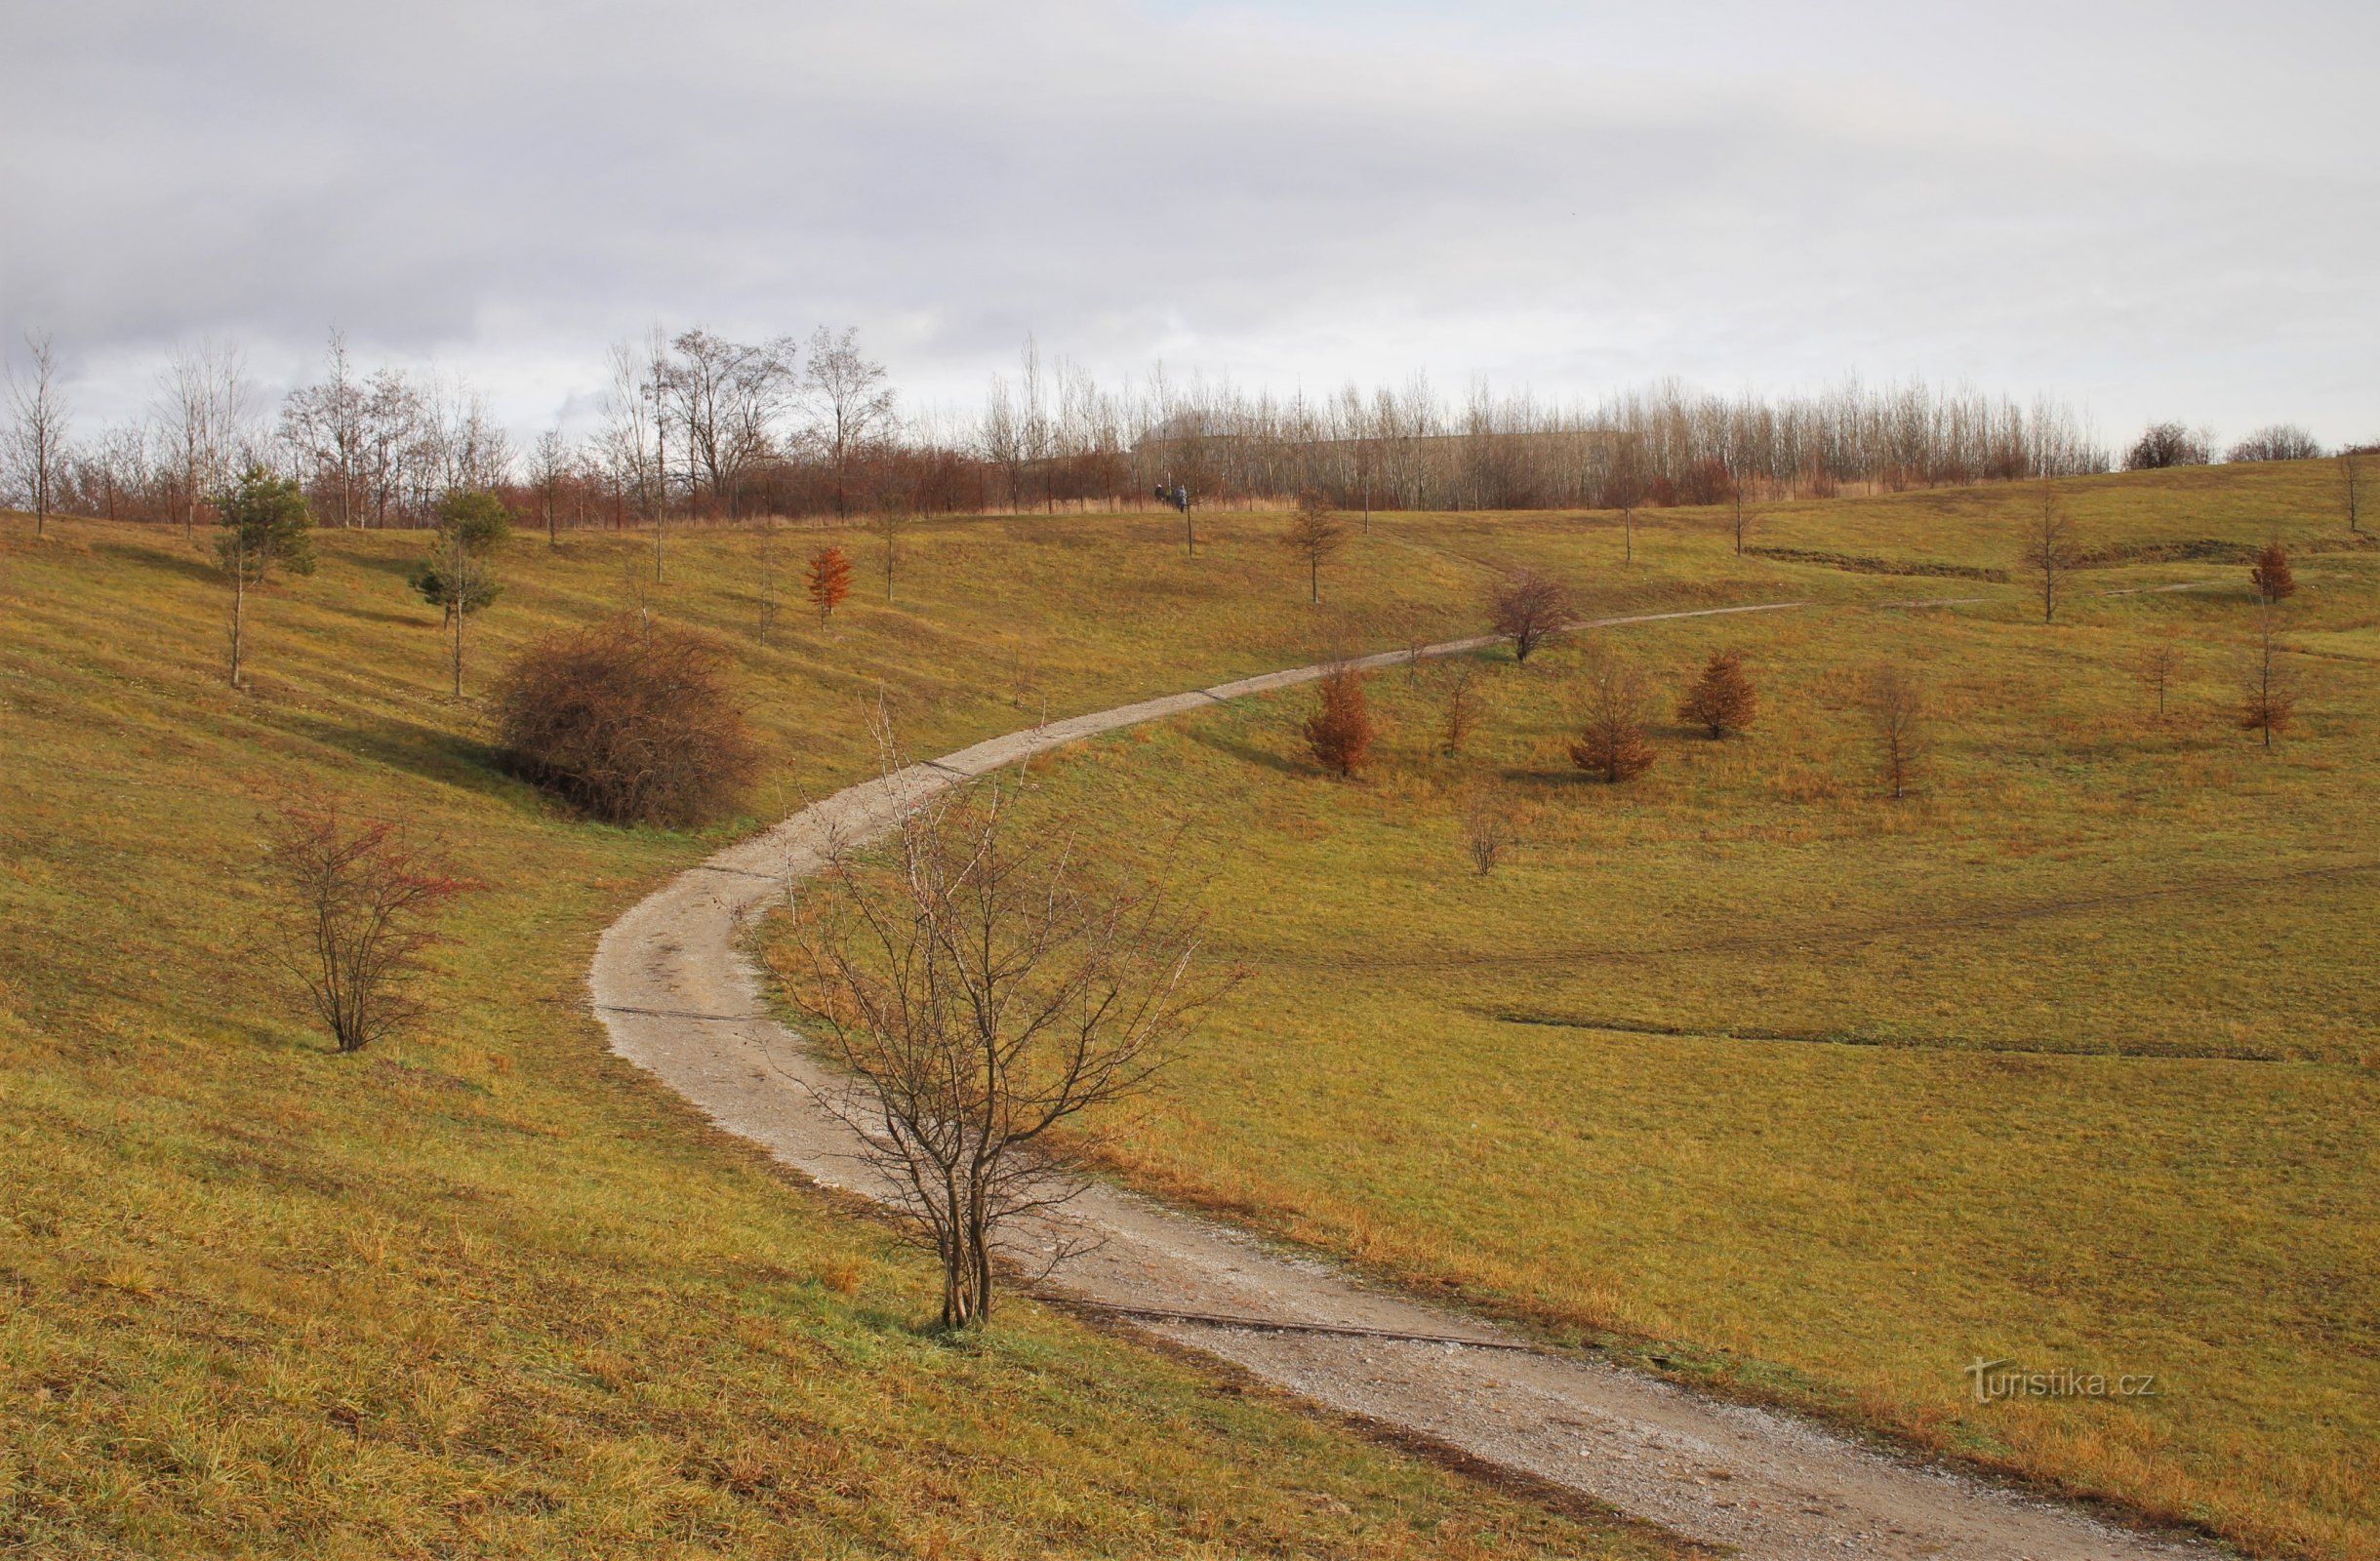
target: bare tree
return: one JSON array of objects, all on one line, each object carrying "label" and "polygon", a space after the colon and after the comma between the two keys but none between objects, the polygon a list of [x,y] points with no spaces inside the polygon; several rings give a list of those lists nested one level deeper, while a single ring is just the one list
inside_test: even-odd
[{"label": "bare tree", "polygon": [[756,545],[754,578],[757,602],[757,640],[762,647],[767,647],[781,609],[779,584],[782,569],[778,521],[774,514],[763,516],[759,526]]},{"label": "bare tree", "polygon": [[1319,491],[1310,491],[1302,497],[1283,540],[1284,545],[1310,565],[1310,602],[1319,604],[1318,577],[1320,565],[1344,547],[1349,530],[1330,503],[1328,497]]},{"label": "bare tree", "polygon": [[2151,425],[2127,452],[2123,463],[2130,470],[2158,469],[2210,463],[2212,460],[2211,438],[2205,429],[2194,430],[2177,421],[2166,421]]},{"label": "bare tree", "polygon": [[[1020,820],[1014,795],[996,780],[944,794],[904,819],[889,864],[880,869],[840,851],[831,856],[824,889],[798,906],[787,968],[788,991],[850,1082],[827,1102],[862,1136],[864,1156],[942,1269],[941,1325],[952,1330],[980,1324],[990,1316],[1003,1232],[1066,1204],[1086,1185],[1079,1169],[1102,1141],[1108,1110],[1144,1093],[1171,1049],[1234,977],[1200,974],[1203,926],[1153,877],[1094,876],[1090,852],[1064,821]],[[1053,1224],[1045,1260],[1052,1264],[1081,1249]]]},{"label": "bare tree", "polygon": [[1441,750],[1451,757],[1461,757],[1478,720],[1480,700],[1476,669],[1468,658],[1458,658],[1450,664],[1441,705]]},{"label": "bare tree", "polygon": [[1489,876],[1513,842],[1516,832],[1515,809],[1509,791],[1496,781],[1484,780],[1472,787],[1467,800],[1464,821],[1465,848],[1476,875]]},{"label": "bare tree", "polygon": [[2259,612],[2256,641],[2249,651],[2241,675],[2240,729],[2258,733],[2266,749],[2273,747],[2276,738],[2293,723],[2298,695],[2291,671],[2280,660],[2285,648],[2280,644],[2281,610],[2270,600]]},{"label": "bare tree", "polygon": [[162,417],[180,467],[179,484],[185,540],[193,538],[198,507],[206,495],[221,491],[231,479],[231,463],[239,457],[248,408],[240,353],[232,343],[209,340],[192,348],[177,348],[160,376]]},{"label": "bare tree", "polygon": [[30,361],[28,372],[20,378],[12,368],[6,379],[12,421],[6,432],[8,461],[20,469],[25,496],[30,500],[36,518],[36,537],[44,534],[64,460],[68,405],[63,394],[53,340],[47,334],[27,334],[24,338]]},{"label": "bare tree", "polygon": [[283,900],[280,955],[342,1054],[356,1052],[403,1027],[420,1012],[408,982],[422,968],[421,954],[437,941],[429,920],[443,904],[478,886],[430,866],[393,824],[377,821],[348,821],[335,803],[310,798],[283,805],[268,821],[271,870]]},{"label": "bare tree", "polygon": [[1927,748],[1922,683],[1916,673],[1898,664],[1886,662],[1872,668],[1866,678],[1862,697],[1882,776],[1895,801],[1902,798],[1922,768]]},{"label": "bare tree", "polygon": [[880,550],[885,597],[888,604],[894,600],[895,574],[903,536],[916,516],[897,494],[880,495],[869,510],[868,528],[876,537]]},{"label": "bare tree", "polygon": [[2319,459],[2323,453],[2320,444],[2310,432],[2298,425],[2283,423],[2269,425],[2235,443],[2225,454],[2225,460],[2232,462],[2299,460]]},{"label": "bare tree", "polygon": [[2156,717],[2160,722],[2166,717],[2170,691],[2181,675],[2186,662],[2186,657],[2176,631],[2168,630],[2154,639],[2138,653],[2133,669],[2143,688],[2155,700]]},{"label": "bare tree", "polygon": [[1491,595],[1491,620],[1494,631],[1513,640],[1515,662],[1522,665],[1548,635],[1567,625],[1573,614],[1572,593],[1560,582],[1533,569],[1522,568],[1508,575],[1496,584]]},{"label": "bare tree", "polygon": [[2038,579],[2044,622],[2053,621],[2061,588],[2068,575],[2079,566],[2080,554],[2072,523],[2050,484],[2043,482],[2038,515],[2027,525],[2021,556],[2022,565]]},{"label": "bare tree", "polygon": [[312,482],[314,502],[333,524],[347,528],[361,524],[366,513],[368,451],[367,422],[369,391],[351,368],[343,332],[332,331],[326,351],[327,375],[321,382],[293,390],[284,400],[280,416],[281,441],[304,462]]},{"label": "bare tree", "polygon": [[557,427],[545,430],[539,435],[531,455],[531,477],[538,496],[543,521],[547,532],[549,548],[558,547],[557,500],[562,486],[576,470],[576,458],[561,430]]},{"label": "bare tree", "polygon": [[2360,452],[2349,450],[2341,453],[2337,458],[2341,495],[2350,533],[2360,533]]},{"label": "bare tree", "polygon": [[895,394],[887,385],[885,366],[867,359],[858,349],[856,330],[847,328],[838,337],[822,326],[812,337],[802,380],[802,396],[813,420],[814,437],[827,455],[834,474],[836,514],[848,513],[847,481],[851,458],[889,431],[894,418]]},{"label": "bare tree", "polygon": [[788,337],[755,344],[735,343],[697,328],[675,337],[663,382],[671,413],[687,443],[689,469],[730,517],[737,513],[741,488],[750,470],[774,448],[774,429],[793,397],[796,346]]}]

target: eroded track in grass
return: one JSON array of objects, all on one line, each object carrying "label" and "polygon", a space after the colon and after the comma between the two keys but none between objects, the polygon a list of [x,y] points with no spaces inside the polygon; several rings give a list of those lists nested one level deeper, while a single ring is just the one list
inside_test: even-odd
[{"label": "eroded track in grass", "polygon": [[[1935,1557],[1953,1561],[2135,1561],[2211,1554],[2195,1544],[2119,1530],[2075,1509],[1882,1455],[1787,1416],[1719,1401],[1591,1358],[1536,1347],[1520,1336],[1357,1280],[1325,1263],[1119,1190],[1099,1186],[1063,1212],[1099,1245],[1062,1267],[1047,1288],[1230,1361],[1307,1398],[1587,1495],[1689,1538],[1771,1561],[1843,1557]],[[879,1196],[849,1129],[819,1102],[832,1082],[799,1038],[768,1018],[759,976],[743,947],[751,924],[795,882],[823,868],[829,841],[848,846],[880,834],[936,792],[1075,740],[1319,678],[1330,667],[1315,664],[1048,723],[853,786],[680,874],[606,929],[588,979],[594,1004],[618,1054],[651,1070],[714,1120],[823,1184]],[[1599,620],[1581,629],[1802,607],[1786,601]],[[1425,648],[1441,656],[1498,643],[1487,635]],[[1402,651],[1358,660],[1362,667],[1397,664]]]}]

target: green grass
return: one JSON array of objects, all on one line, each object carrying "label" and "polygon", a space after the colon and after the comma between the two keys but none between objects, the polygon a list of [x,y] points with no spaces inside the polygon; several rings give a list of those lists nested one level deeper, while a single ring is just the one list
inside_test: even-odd
[{"label": "green grass", "polygon": [[[598,828],[567,820],[493,769],[474,704],[446,701],[442,641],[402,581],[419,537],[326,535],[321,573],[255,600],[251,693],[221,687],[225,589],[175,534],[64,520],[44,542],[0,516],[0,1551],[67,1556],[839,1555],[1541,1555],[1666,1553],[1636,1533],[1490,1490],[1252,1390],[1021,1301],[968,1342],[934,1339],[924,1264],[870,1221],[783,1177],[606,1050],[584,1005],[584,973],[599,929],[645,889],[745,825],[683,836]],[[771,763],[752,809],[770,813],[867,773],[862,709],[882,687],[908,740],[927,752],[1014,727],[1040,705],[1069,711],[1282,663],[1344,630],[1303,607],[1294,572],[1258,519],[1227,522],[1193,567],[1141,523],[1001,520],[935,526],[912,540],[897,606],[855,600],[826,629],[789,613],[782,647],[751,646],[753,537],[702,532],[675,539],[656,611],[730,636]],[[339,1058],[300,1020],[260,940],[262,812],[296,785],[405,822],[456,868],[485,881],[437,955],[432,1021],[397,1044]],[[531,635],[619,611],[649,553],[637,538],[518,540],[502,566],[508,594],[475,625],[472,682]],[[1478,572],[1440,546],[1387,539],[1338,572],[1333,586],[1385,634],[1462,627]]]},{"label": "green grass", "polygon": [[[2380,754],[2380,551],[2343,546],[2319,465],[2209,470],[2068,485],[2091,545],[2286,539],[2298,552],[2289,660],[2306,686],[2299,728],[2269,754],[2234,727],[2237,671],[2255,609],[2237,564],[2176,562],[2089,571],[2055,625],[2043,625],[2024,584],[1908,578],[1729,556],[1714,515],[1660,516],[1626,573],[1605,527],[1555,517],[1392,521],[1389,533],[1558,565],[1606,604],[1786,595],[1826,610],[1639,626],[1609,637],[1654,673],[1664,707],[1712,650],[1743,647],[1765,700],[1753,733],[1718,744],[1665,724],[1656,770],[1618,789],[1582,780],[1561,756],[1580,650],[1564,645],[1524,669],[1485,657],[1491,717],[1466,762],[1433,751],[1440,673],[1373,677],[1383,746],[1356,783],[1324,780],[1300,750],[1305,691],[1120,736],[1043,766],[1037,799],[1102,828],[1184,822],[1181,872],[1205,878],[1221,948],[1252,973],[1171,1079],[1117,1173],[1567,1338],[1589,1334],[1725,1391],[1794,1404],[2044,1483],[2206,1526],[2262,1554],[2380,1556],[2380,1027],[2373,1022],[2380,862],[2370,785]],[[1915,565],[2008,566],[2033,497],[2018,489],[1786,506],[1762,519],[1755,542]],[[1935,764],[1912,799],[1881,796],[1856,700],[1862,669],[1885,656],[1918,667],[1931,687]],[[1963,1366],[2004,1355],[2030,1368],[2158,1374],[2158,1398],[1972,1403]],[[1497,776],[1521,799],[1525,843],[1492,878],[1472,876],[1459,840],[1464,788]],[[2180,628],[2192,658],[2169,721],[2156,722],[2126,667],[2153,634]],[[1919,613],[1858,605],[1952,594],[1988,602]],[[2197,580],[2214,589],[2101,596]]]}]

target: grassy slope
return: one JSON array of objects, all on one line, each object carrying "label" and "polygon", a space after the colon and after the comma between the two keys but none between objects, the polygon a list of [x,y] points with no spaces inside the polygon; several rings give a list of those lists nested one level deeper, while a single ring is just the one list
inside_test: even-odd
[{"label": "grassy slope", "polygon": [[[721,839],[623,832],[570,823],[490,770],[470,706],[449,704],[435,625],[402,587],[418,538],[328,536],[320,575],[264,593],[244,697],[220,688],[223,588],[175,536],[67,521],[48,542],[0,518],[0,1551],[68,1555],[1343,1554],[1432,1556],[1634,1552],[1644,1541],[1507,1499],[1024,1303],[964,1348],[930,1340],[918,1260],[705,1127],[649,1079],[608,1057],[580,1003],[595,932],[645,887]],[[1020,705],[1069,710],[1292,660],[1327,630],[1297,602],[1289,568],[1248,523],[1186,568],[1153,524],[997,521],[939,527],[913,540],[899,608],[854,602],[826,633],[790,615],[786,649],[749,649],[751,537],[680,540],[657,610],[736,634],[774,765],[759,803],[772,807],[863,774],[859,707],[882,679],[908,737],[930,751],[1017,725]],[[489,887],[458,919],[435,984],[441,1012],[421,1034],[358,1058],[331,1057],[286,1008],[256,942],[260,809],[286,786],[309,783],[414,825]],[[504,567],[510,590],[476,631],[479,666],[535,632],[616,611],[647,555],[636,540],[585,537],[555,555],[524,538]],[[1414,546],[1383,545],[1343,573],[1350,596],[1393,629],[1457,619],[1464,565]]]},{"label": "grassy slope", "polygon": [[[2299,465],[2078,483],[2073,503],[2093,544],[2283,536],[2299,545],[2293,664],[2307,684],[2300,730],[2269,756],[2228,723],[2252,605],[2236,565],[2171,564],[2091,572],[2087,592],[2213,580],[2208,592],[2083,598],[2044,627],[2022,586],[1762,564],[1749,580],[1705,516],[1669,515],[1637,541],[1647,591],[1684,577],[1837,603],[1984,594],[1987,604],[1920,613],[1853,609],[1634,627],[1612,641],[1649,665],[1667,699],[1714,648],[1746,648],[1767,702],[1754,734],[1719,745],[1669,728],[1655,772],[1618,790],[1579,780],[1560,754],[1576,649],[1491,676],[1488,732],[1469,764],[1433,753],[1438,676],[1372,680],[1386,734],[1378,764],[1351,786],[1315,776],[1294,732],[1312,696],[1300,693],[1114,739],[1051,766],[1043,796],[1091,820],[1173,816],[1193,825],[1183,870],[1211,874],[1218,928],[1255,976],[1174,1077],[1163,1121],[1135,1138],[1125,1173],[1400,1275],[1570,1331],[1606,1328],[1727,1388],[1818,1408],[2033,1476],[2204,1523],[2272,1554],[2380,1555],[2380,1082],[2371,942],[2380,873],[2259,880],[2380,859],[2369,787],[2380,753],[2380,552],[2310,550],[2337,537],[2324,469]],[[1764,544],[1976,567],[2010,563],[2026,496],[1985,491],[1787,507],[1761,522]],[[1886,653],[1921,667],[1933,690],[1939,761],[1919,796],[1897,806],[1878,797],[1854,700],[1860,669]],[[1962,1367],[1999,1355],[2037,1369],[2158,1373],[2158,1399],[1972,1404]],[[1526,846],[1490,880],[1470,876],[1460,848],[1461,788],[1488,771],[1506,775],[1527,810]],[[1520,518],[1479,534],[1618,590],[1610,537]],[[2165,627],[2181,628],[2192,658],[2169,723],[2152,721],[2126,663]]]}]

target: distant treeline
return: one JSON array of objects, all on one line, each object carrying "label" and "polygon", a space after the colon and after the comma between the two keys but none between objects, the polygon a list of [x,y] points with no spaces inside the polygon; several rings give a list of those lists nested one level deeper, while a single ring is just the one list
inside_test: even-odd
[{"label": "distant treeline", "polygon": [[[575,439],[556,427],[523,441],[497,423],[478,392],[392,367],[359,368],[335,333],[319,380],[262,406],[233,348],[219,343],[178,353],[161,369],[153,415],[81,440],[67,438],[61,389],[45,377],[41,441],[10,440],[9,485],[59,512],[194,524],[238,469],[255,462],[303,481],[320,524],[378,527],[425,525],[446,492],[491,489],[538,526],[617,528],[668,519],[1143,507],[1182,491],[1194,504],[1266,505],[1316,491],[1344,509],[1623,508],[1942,487],[2106,471],[2112,459],[2071,408],[1912,383],[1781,398],[1717,397],[1671,381],[1583,406],[1478,389],[1450,401],[1427,383],[1291,397],[1154,374],[1138,389],[1111,390],[1067,363],[1048,368],[1029,344],[1015,375],[995,378],[977,417],[903,419],[884,368],[863,355],[851,331],[742,344],[697,330],[612,348],[595,430]],[[2165,423],[2128,452],[2127,465],[2212,459],[2208,439]],[[2303,432],[2279,427],[2235,448],[2233,459],[2271,459],[2314,452]]]}]

